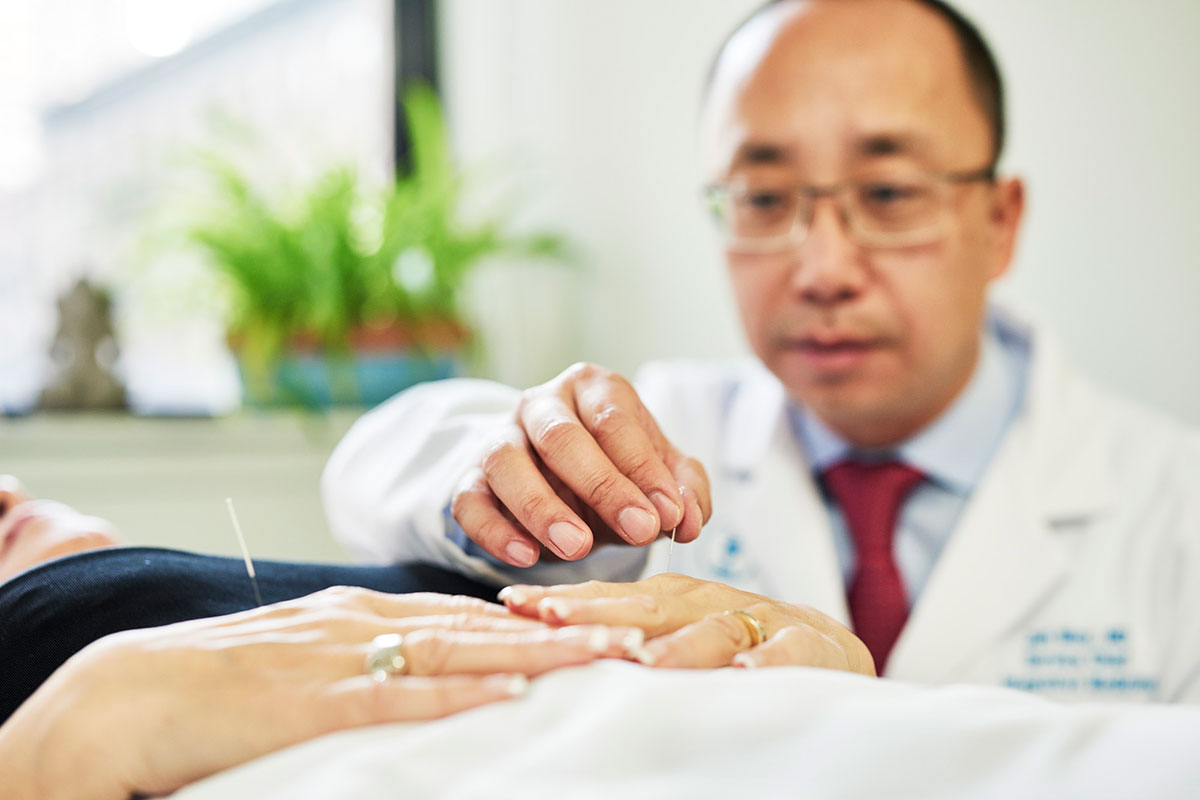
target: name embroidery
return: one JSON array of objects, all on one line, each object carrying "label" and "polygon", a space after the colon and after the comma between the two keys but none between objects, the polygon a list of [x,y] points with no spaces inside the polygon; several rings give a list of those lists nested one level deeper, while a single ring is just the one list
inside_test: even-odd
[{"label": "name embroidery", "polygon": [[1027,634],[1024,660],[1025,670],[1020,674],[1007,676],[1005,686],[1028,691],[1087,691],[1112,694],[1131,693],[1149,694],[1158,688],[1158,680],[1152,676],[1128,674],[1127,669],[1130,663],[1128,630],[1121,627],[1113,627],[1098,632],[1073,628],[1035,629]]}]

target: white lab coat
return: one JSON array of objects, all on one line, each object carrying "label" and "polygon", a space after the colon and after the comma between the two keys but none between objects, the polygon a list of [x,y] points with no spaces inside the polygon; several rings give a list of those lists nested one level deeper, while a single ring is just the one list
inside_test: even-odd
[{"label": "white lab coat", "polygon": [[[1031,340],[1032,356],[1026,402],[951,535],[889,659],[886,676],[917,682],[1007,685],[1066,700],[1148,700],[1200,702],[1200,433],[1100,391],[1065,363],[1053,343],[1025,323],[1001,315]],[[849,617],[827,513],[789,423],[784,389],[756,362],[727,366],[663,363],[644,369],[635,384],[670,441],[705,464],[711,479],[715,514],[696,542],[676,548],[671,570],[812,606],[846,623]],[[325,471],[322,491],[333,532],[352,550],[373,561],[420,559],[445,564],[497,582],[567,580],[653,574],[665,568],[666,542],[647,548],[604,547],[580,562],[524,571],[466,555],[447,535],[446,507],[459,477],[481,456],[489,427],[512,418],[518,391],[481,381],[459,380],[417,387],[365,416],[338,446]]]}]

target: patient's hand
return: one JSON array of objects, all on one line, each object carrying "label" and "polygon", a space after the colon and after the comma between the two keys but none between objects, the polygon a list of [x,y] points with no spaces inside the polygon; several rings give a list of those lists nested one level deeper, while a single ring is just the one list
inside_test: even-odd
[{"label": "patient's hand", "polygon": [[47,500],[31,500],[14,476],[0,475],[0,582],[39,564],[72,554],[119,545],[119,539],[114,528],[103,519],[82,514],[63,504]]},{"label": "patient's hand", "polygon": [[[133,794],[166,794],[185,784],[256,757],[332,731],[387,722],[429,719],[514,696],[524,689],[524,675],[625,654],[624,639],[641,631],[585,627],[553,627],[511,614],[501,606],[467,598],[431,594],[389,595],[362,589],[337,588],[296,600],[232,615],[113,635],[95,642],[66,663],[0,729],[0,795],[17,798],[126,798]],[[363,670],[371,639],[385,633],[402,633],[409,673],[377,681]]]},{"label": "patient's hand", "polygon": [[[547,587],[522,585],[509,587],[500,594],[510,610],[554,624],[600,624],[638,627],[651,639],[646,645],[642,661],[655,666],[700,668],[796,665],[839,669],[875,676],[874,662],[866,646],[844,626],[811,607],[789,604],[720,584],[676,574],[663,574],[633,583],[592,582]],[[725,611],[743,610],[758,619],[765,629],[766,641],[753,648],[751,627]]]}]

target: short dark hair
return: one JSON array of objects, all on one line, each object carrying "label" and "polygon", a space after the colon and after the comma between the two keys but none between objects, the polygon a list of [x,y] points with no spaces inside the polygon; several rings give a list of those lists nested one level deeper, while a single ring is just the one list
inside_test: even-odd
[{"label": "short dark hair", "polygon": [[[998,64],[991,49],[976,26],[960,12],[943,0],[911,0],[934,12],[949,24],[962,52],[969,82],[976,101],[989,124],[993,145],[991,165],[994,169],[1002,152],[1006,135],[1006,121],[1003,83]],[[787,0],[768,0],[753,12],[726,37],[711,64],[705,86],[706,98],[720,60],[731,39],[763,11]]]}]

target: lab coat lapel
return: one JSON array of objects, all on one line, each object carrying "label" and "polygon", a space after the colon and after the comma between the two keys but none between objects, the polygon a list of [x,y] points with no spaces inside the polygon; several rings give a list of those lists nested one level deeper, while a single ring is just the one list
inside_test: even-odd
[{"label": "lab coat lapel", "polygon": [[756,366],[741,384],[731,406],[730,421],[722,446],[723,496],[714,499],[726,505],[734,520],[752,520],[766,529],[749,532],[762,575],[763,593],[785,601],[810,605],[846,624],[849,616],[829,518],[788,417],[786,395],[779,381],[763,368]]},{"label": "lab coat lapel", "polygon": [[969,503],[893,651],[886,674],[890,677],[926,682],[950,682],[990,652],[988,648],[1027,619],[1054,593],[1070,570],[1073,551],[1087,526],[1077,524],[1102,513],[1108,502],[1111,484],[1091,392],[1083,391],[1080,380],[1066,370],[1052,344],[1038,340],[1024,415],[1014,422],[990,468]]},{"label": "lab coat lapel", "polygon": [[1033,508],[1022,473],[1024,443],[1022,432],[1011,431],[986,478],[972,498],[920,596],[889,660],[887,676],[925,682],[944,682],[1029,613],[1031,607],[1045,599],[1067,572],[1066,538],[1057,537]]}]

